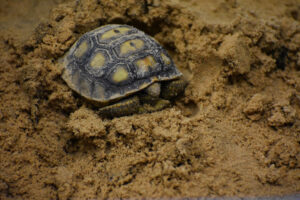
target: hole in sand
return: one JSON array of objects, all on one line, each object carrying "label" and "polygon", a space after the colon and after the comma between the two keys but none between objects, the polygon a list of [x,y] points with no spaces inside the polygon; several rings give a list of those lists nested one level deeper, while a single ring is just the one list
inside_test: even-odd
[{"label": "hole in sand", "polygon": [[189,102],[183,105],[184,107],[182,109],[184,115],[190,117],[192,117],[196,115],[199,111],[199,109],[197,105],[194,101],[190,100]]}]

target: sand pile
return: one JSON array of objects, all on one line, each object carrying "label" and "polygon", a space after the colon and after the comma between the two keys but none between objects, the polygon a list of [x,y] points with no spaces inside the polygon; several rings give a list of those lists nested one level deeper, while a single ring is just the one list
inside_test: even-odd
[{"label": "sand pile", "polygon": [[[42,3],[27,0],[20,4],[10,1],[4,1],[0,8],[0,86],[0,197],[4,199],[10,198],[51,199],[138,197],[181,197],[283,195],[300,191],[300,4],[298,0],[279,1],[275,0],[262,2],[249,0],[241,1],[227,0],[200,1],[196,0],[174,1],[141,0],[107,1],[46,1]],[[102,118],[96,114],[96,109],[69,88],[61,78],[57,61],[82,34],[99,26],[113,23],[129,24],[138,28],[157,39],[168,51],[189,83],[183,97],[177,99],[172,107],[159,112],[108,119]],[[31,12],[22,13],[20,7]],[[41,23],[41,15],[46,17]],[[49,7],[53,8],[48,16]]]}]

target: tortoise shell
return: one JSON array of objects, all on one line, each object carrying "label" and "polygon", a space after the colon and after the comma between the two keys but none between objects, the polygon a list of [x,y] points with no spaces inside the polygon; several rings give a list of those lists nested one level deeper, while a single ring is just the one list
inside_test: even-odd
[{"label": "tortoise shell", "polygon": [[63,72],[62,77],[68,85],[72,89],[86,98],[92,100],[99,102],[107,102],[127,96],[143,89],[155,82],[176,79],[182,75],[175,66],[168,54],[154,39],[143,32],[133,27],[126,25],[106,25],[86,33],[79,38],[62,59]]}]

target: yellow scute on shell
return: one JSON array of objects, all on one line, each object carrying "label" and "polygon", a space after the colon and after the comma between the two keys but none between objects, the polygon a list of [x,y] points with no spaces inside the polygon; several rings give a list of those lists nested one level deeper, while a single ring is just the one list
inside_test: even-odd
[{"label": "yellow scute on shell", "polygon": [[143,48],[144,46],[144,41],[140,39],[132,39],[127,41],[122,44],[121,43],[120,51],[120,55],[123,56],[129,53],[136,52]]},{"label": "yellow scute on shell", "polygon": [[82,57],[87,51],[88,49],[88,45],[87,41],[83,41],[78,47],[75,51],[74,55],[78,58]]},{"label": "yellow scute on shell", "polygon": [[90,63],[91,67],[96,68],[94,69],[98,69],[104,66],[105,62],[105,57],[101,52],[97,52],[99,53],[95,54]]},{"label": "yellow scute on shell", "polygon": [[171,64],[171,61],[169,57],[168,57],[163,53],[161,53],[161,56],[163,61],[165,65],[167,65]]},{"label": "yellow scute on shell", "polygon": [[129,75],[127,69],[126,71],[125,67],[118,67],[114,72],[112,76],[112,80],[117,83],[127,80]]},{"label": "yellow scute on shell", "polygon": [[99,84],[96,83],[94,89],[93,94],[94,98],[98,99],[102,99],[106,98],[104,96],[105,91],[103,87]]},{"label": "yellow scute on shell", "polygon": [[128,32],[130,29],[131,28],[123,27],[118,27],[120,28],[115,28],[108,31],[103,34],[100,39],[105,40],[105,39],[109,39],[115,36],[121,35]]},{"label": "yellow scute on shell", "polygon": [[156,63],[156,62],[153,56],[150,55],[146,57],[137,61],[136,60],[136,65],[138,66],[140,70],[144,71],[148,71],[149,70],[149,66],[150,67],[154,68]]}]

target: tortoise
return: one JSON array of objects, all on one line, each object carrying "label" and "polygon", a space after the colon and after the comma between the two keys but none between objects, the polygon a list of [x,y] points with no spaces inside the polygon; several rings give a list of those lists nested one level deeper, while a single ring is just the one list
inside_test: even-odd
[{"label": "tortoise", "polygon": [[158,111],[170,106],[170,100],[184,91],[186,84],[182,77],[182,73],[177,69],[174,63],[166,51],[154,39],[138,29],[128,25],[110,24],[98,28],[86,33],[80,37],[60,61],[60,65],[63,69],[62,74],[62,78],[70,88],[88,100],[98,103],[101,107],[98,113],[101,115],[111,117],[129,115],[137,113],[144,113]]}]

